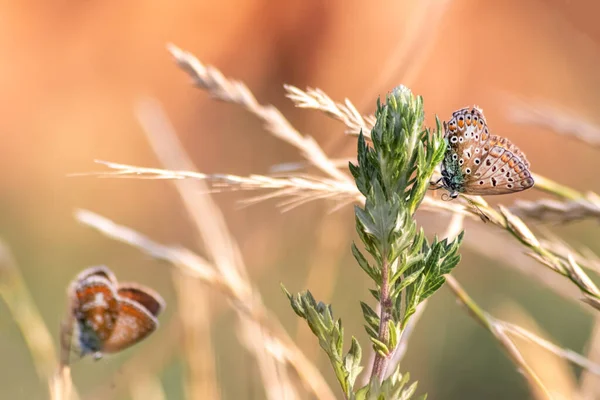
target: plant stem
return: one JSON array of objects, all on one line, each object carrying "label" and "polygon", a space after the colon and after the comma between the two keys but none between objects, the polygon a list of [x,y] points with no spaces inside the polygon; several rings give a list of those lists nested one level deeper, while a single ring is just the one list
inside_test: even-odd
[{"label": "plant stem", "polygon": [[[392,302],[390,296],[390,291],[389,274],[390,266],[387,260],[387,255],[383,255],[382,272],[382,281],[380,293],[380,320],[378,336],[378,340],[387,345],[389,344],[389,328],[388,324],[392,317]],[[389,353],[385,355],[376,352],[371,375],[371,381],[377,380],[380,384],[383,381],[389,361],[393,355],[395,349],[390,349]]]}]

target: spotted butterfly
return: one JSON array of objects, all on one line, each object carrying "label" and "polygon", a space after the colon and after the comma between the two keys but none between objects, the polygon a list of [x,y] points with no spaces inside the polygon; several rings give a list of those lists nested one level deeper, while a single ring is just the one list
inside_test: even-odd
[{"label": "spotted butterfly", "polygon": [[467,107],[453,112],[451,120],[444,124],[444,134],[447,144],[446,150],[441,169],[442,176],[441,181],[444,188],[450,192],[450,197],[455,198],[461,193],[469,195],[493,195],[506,194],[525,190],[534,186],[534,181],[529,170],[529,163],[523,153],[513,144],[505,138],[490,134],[482,110],[475,106],[471,108]]}]

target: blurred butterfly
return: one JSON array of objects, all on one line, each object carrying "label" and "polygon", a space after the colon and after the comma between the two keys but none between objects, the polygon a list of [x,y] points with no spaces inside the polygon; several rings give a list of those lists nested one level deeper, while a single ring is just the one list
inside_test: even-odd
[{"label": "blurred butterfly", "polygon": [[97,359],[101,358],[104,353],[116,353],[137,343],[144,339],[157,329],[159,324],[157,318],[165,307],[165,302],[159,294],[148,288],[132,283],[118,284],[115,275],[106,266],[90,267],[80,273],[71,284],[69,291],[71,303],[71,310],[75,323],[76,333],[81,357],[91,353]]},{"label": "blurred butterfly", "polygon": [[523,153],[513,144],[505,138],[489,134],[488,128],[482,110],[474,106],[471,110],[467,107],[454,112],[450,121],[444,124],[444,135],[447,144],[445,156],[441,168],[441,186],[450,192],[450,198],[456,198],[461,193],[469,195],[494,195],[505,194],[522,191],[532,187],[534,182],[529,170],[529,163]]}]

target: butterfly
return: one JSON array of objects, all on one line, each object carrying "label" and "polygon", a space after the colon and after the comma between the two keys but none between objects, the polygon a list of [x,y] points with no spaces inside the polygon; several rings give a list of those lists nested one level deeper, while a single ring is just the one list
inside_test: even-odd
[{"label": "butterfly", "polygon": [[506,194],[525,190],[534,186],[534,181],[529,170],[530,165],[525,156],[515,145],[505,138],[489,134],[487,123],[482,110],[475,106],[471,108],[467,107],[454,112],[450,120],[444,124],[444,136],[446,140],[446,152],[441,167],[441,186],[450,192],[450,198],[456,198],[461,193],[469,195],[493,195]]},{"label": "butterfly", "polygon": [[156,317],[165,309],[165,302],[159,294],[148,288],[134,283],[128,283],[118,284],[115,276],[106,266],[99,266],[86,269],[77,276],[71,284],[69,290],[71,312],[75,322],[76,333],[81,357],[92,353],[95,359],[100,359],[104,353],[116,353],[137,343],[144,339],[157,329],[159,324]]}]

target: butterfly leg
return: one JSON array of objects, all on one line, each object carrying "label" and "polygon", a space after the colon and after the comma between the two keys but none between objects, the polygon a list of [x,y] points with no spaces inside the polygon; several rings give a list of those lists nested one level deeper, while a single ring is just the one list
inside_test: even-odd
[{"label": "butterfly leg", "polygon": [[430,185],[429,190],[437,190],[444,187],[443,183],[439,183],[441,182],[443,178],[442,177],[437,180],[438,181],[432,182],[430,182]]}]

